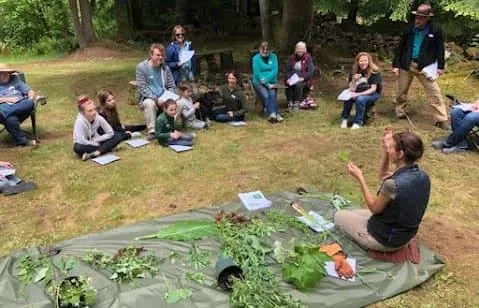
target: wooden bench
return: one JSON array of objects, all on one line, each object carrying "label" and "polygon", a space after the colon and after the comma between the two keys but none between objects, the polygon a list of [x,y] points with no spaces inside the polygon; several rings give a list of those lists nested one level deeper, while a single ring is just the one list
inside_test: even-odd
[{"label": "wooden bench", "polygon": [[[215,71],[219,69],[225,70],[230,69],[234,66],[233,51],[232,49],[221,49],[217,50],[214,50],[198,52],[196,53],[195,74],[199,75],[201,71],[201,65],[202,59],[206,61],[208,71]],[[218,65],[216,60],[216,56],[219,56],[220,63],[218,67]]]}]

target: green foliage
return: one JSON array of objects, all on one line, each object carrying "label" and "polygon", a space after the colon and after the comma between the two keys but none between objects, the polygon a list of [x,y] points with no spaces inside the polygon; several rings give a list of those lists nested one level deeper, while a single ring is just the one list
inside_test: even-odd
[{"label": "green foliage", "polygon": [[283,279],[286,281],[291,283],[300,290],[304,291],[313,288],[326,274],[324,267],[325,262],[329,260],[329,258],[326,254],[319,252],[317,246],[309,245],[298,245],[300,246],[295,246],[294,251],[290,256],[285,259],[282,269]]},{"label": "green foliage", "polygon": [[114,38],[117,34],[118,29],[117,24],[115,17],[115,0],[104,0],[102,1],[96,1],[96,5],[93,11],[93,22],[96,33],[99,39],[110,39]]},{"label": "green foliage", "polygon": [[209,255],[211,255],[207,252],[203,252],[199,250],[196,244],[193,244],[191,249],[189,251],[189,261],[192,266],[196,269],[198,269],[206,267],[209,263]]},{"label": "green foliage", "polygon": [[210,220],[200,219],[201,220],[180,221],[159,230],[159,232],[155,234],[135,238],[135,240],[153,239],[153,238],[173,240],[180,241],[197,240],[208,237],[212,236],[216,236],[218,234],[218,230],[217,226],[214,221]]},{"label": "green foliage", "polygon": [[470,17],[475,20],[479,20],[479,6],[477,0],[441,0],[440,3],[442,7],[445,11],[449,11],[453,12],[457,16],[465,16]]},{"label": "green foliage", "polygon": [[164,297],[166,303],[171,304],[177,303],[183,299],[184,299],[188,298],[192,296],[192,292],[191,289],[184,288],[180,289],[167,290]]},{"label": "green foliage", "polygon": [[76,277],[70,277],[58,283],[56,290],[56,294],[58,298],[60,303],[60,307],[82,307],[87,308],[94,304],[96,296],[97,291],[91,285],[91,279],[83,276]]},{"label": "green foliage", "polygon": [[203,273],[199,272],[188,272],[190,273],[186,273],[186,277],[191,281],[196,282],[200,284],[203,284],[205,280],[205,276]]},{"label": "green foliage", "polygon": [[148,274],[153,275],[158,272],[158,262],[154,255],[139,256],[143,249],[141,248],[133,247],[121,248],[114,256],[107,256],[104,252],[97,250],[91,250],[81,259],[88,263],[111,272],[110,279],[120,283],[124,283],[129,282],[133,284],[137,278],[144,278]]}]

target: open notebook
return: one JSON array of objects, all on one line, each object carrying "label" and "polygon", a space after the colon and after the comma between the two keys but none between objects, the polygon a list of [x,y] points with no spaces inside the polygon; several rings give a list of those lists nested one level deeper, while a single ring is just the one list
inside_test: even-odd
[{"label": "open notebook", "polygon": [[107,153],[107,154],[102,155],[91,160],[103,166],[111,163],[120,159],[121,158],[111,153]]}]

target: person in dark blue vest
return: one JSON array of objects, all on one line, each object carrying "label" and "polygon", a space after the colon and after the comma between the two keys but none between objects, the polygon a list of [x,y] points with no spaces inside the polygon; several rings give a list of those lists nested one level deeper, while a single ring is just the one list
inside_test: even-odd
[{"label": "person in dark blue vest", "polygon": [[[381,156],[379,175],[382,183],[376,196],[371,193],[365,181],[362,171],[352,163],[347,164],[347,170],[360,184],[367,209],[341,210],[336,213],[334,219],[336,226],[364,248],[378,252],[393,252],[406,246],[414,237],[417,233],[428,203],[430,194],[430,180],[428,174],[419,168],[416,162],[423,155],[424,147],[422,140],[412,132],[393,133],[391,129],[386,129],[382,137]],[[390,164],[394,164],[397,168],[391,175],[389,171]]]}]

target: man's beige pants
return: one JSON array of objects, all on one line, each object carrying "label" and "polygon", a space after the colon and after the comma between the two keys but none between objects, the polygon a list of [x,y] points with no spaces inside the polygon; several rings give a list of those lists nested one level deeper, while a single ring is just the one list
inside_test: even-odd
[{"label": "man's beige pants", "polygon": [[448,119],[447,109],[442,97],[437,81],[426,78],[423,73],[419,71],[417,63],[412,62],[408,71],[400,69],[399,78],[399,90],[395,102],[395,112],[397,117],[403,117],[405,114],[404,109],[406,105],[408,91],[414,77],[416,76],[422,84],[426,93],[426,98],[432,109],[435,122],[440,122],[447,121]]},{"label": "man's beige pants", "polygon": [[155,127],[158,109],[158,107],[156,103],[151,99],[146,99],[141,103],[140,107],[143,111],[148,133],[155,133]]},{"label": "man's beige pants", "polygon": [[336,226],[350,237],[362,247],[366,249],[370,249],[378,251],[382,251],[387,252],[396,250],[399,248],[393,248],[387,247],[381,244],[369,233],[367,229],[367,225],[368,221],[372,214],[369,210],[365,209],[356,209],[354,210],[343,210],[337,211],[334,217],[334,222]]}]

